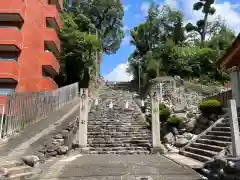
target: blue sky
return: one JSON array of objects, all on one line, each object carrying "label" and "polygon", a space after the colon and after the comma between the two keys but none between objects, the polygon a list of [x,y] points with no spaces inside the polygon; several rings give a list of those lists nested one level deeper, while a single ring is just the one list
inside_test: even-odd
[{"label": "blue sky", "polygon": [[[129,44],[131,38],[129,35],[129,30],[144,21],[151,0],[122,0],[124,7],[125,12],[124,13],[124,19],[123,21],[124,25],[124,29],[126,32],[125,37],[122,42],[120,48],[116,54],[110,55],[104,55],[103,60],[101,66],[101,73],[107,80],[114,81],[126,81],[130,79],[130,75],[126,73],[127,61],[128,57],[135,48]],[[215,7],[217,11],[215,15],[210,18],[210,21],[217,17],[219,15],[224,19],[225,19],[230,28],[234,30],[237,34],[240,32],[240,0],[230,0],[226,1],[222,0],[216,0]],[[197,12],[192,10],[192,5],[198,0],[155,0],[159,5],[167,4],[172,7],[182,11],[184,14],[184,18],[185,22],[195,22],[202,17],[202,12]]]}]

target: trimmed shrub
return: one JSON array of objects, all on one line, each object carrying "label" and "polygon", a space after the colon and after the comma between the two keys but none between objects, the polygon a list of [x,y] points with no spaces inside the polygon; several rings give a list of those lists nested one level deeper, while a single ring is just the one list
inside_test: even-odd
[{"label": "trimmed shrub", "polygon": [[222,106],[220,102],[221,101],[215,100],[205,100],[207,101],[203,101],[199,106],[199,110],[204,114],[220,114],[222,111]]},{"label": "trimmed shrub", "polygon": [[173,117],[169,117],[167,120],[167,122],[175,125],[179,124],[183,119],[183,118],[175,116]]},{"label": "trimmed shrub", "polygon": [[160,103],[159,106],[159,110],[161,110],[165,108],[166,108],[168,107],[164,104]]},{"label": "trimmed shrub", "polygon": [[171,114],[170,109],[167,107],[160,109],[159,113],[160,111],[160,120],[161,122],[165,122],[169,117]]}]

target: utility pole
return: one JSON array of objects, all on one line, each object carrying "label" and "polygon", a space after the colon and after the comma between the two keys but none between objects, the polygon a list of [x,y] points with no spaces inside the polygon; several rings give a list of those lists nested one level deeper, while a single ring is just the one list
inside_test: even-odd
[{"label": "utility pole", "polygon": [[138,62],[138,83],[139,87],[138,85],[139,91],[139,96],[141,92],[141,84],[140,80],[141,82],[140,71],[140,59]]},{"label": "utility pole", "polygon": [[[98,51],[96,49],[96,77],[98,77]],[[98,40],[98,31],[96,27],[96,40]]]},{"label": "utility pole", "polygon": [[141,58],[137,60],[135,58],[135,61],[138,65],[138,91],[140,96],[141,90],[141,74],[140,76],[141,72],[141,65],[140,67],[141,63],[140,65],[142,58]]}]

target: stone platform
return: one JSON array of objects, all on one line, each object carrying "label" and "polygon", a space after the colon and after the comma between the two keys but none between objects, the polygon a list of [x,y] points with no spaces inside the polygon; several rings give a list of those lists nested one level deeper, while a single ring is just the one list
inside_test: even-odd
[{"label": "stone platform", "polygon": [[43,173],[34,179],[63,180],[196,180],[200,179],[200,174],[199,174],[190,168],[178,164],[160,155],[94,155],[86,155],[82,156],[78,154],[67,159],[60,159],[48,166],[41,167]]}]

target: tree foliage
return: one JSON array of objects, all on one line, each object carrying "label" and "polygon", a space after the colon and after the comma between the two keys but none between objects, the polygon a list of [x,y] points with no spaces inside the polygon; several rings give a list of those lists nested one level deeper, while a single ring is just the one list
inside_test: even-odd
[{"label": "tree foliage", "polygon": [[[64,0],[63,3],[64,7],[64,11],[62,14],[63,27],[60,34],[62,45],[62,49],[61,64],[62,74],[66,74],[67,82],[58,84],[66,84],[78,82],[83,86],[86,87],[89,79],[99,71],[99,68],[96,64],[96,53],[101,54],[102,52],[108,54],[114,53],[119,49],[121,41],[124,36],[122,29],[123,7],[120,0],[107,0],[103,1],[95,0],[84,1],[78,0],[71,0]],[[55,79],[63,79],[58,77]]]},{"label": "tree foliage", "polygon": [[95,35],[91,34],[87,31],[91,25],[91,24],[88,18],[84,16],[79,12],[75,11],[76,12],[66,13],[66,12],[62,14],[63,20],[64,25],[61,31],[61,40],[63,45],[63,49],[62,62],[62,66],[64,69],[67,76],[67,83],[82,82],[84,77],[83,76],[87,71],[91,72],[95,72],[94,66],[95,62],[95,58],[93,53],[101,50],[101,44],[99,40],[97,40]]},{"label": "tree foliage", "polygon": [[[149,84],[150,80],[158,76],[167,75],[178,75],[186,79],[191,79],[198,78],[202,83],[209,84],[207,83],[218,81],[222,83],[228,79],[226,73],[220,71],[216,65],[216,61],[220,56],[232,42],[234,38],[234,34],[219,17],[213,22],[207,26],[207,31],[210,39],[205,42],[204,47],[199,41],[193,40],[187,33],[188,29],[183,26],[183,14],[179,11],[169,8],[171,7],[165,6],[159,8],[156,4],[152,3],[148,12],[145,22],[135,27],[131,31],[131,36],[132,38],[131,43],[135,48],[134,52],[129,56],[128,61],[129,63],[128,72],[133,74],[135,83],[140,77],[143,90]],[[203,1],[194,5],[195,10],[203,8],[204,13],[212,14],[214,11],[211,7],[210,1]],[[139,66],[141,71],[139,74]],[[201,32],[205,30],[202,29]]]},{"label": "tree foliage", "polygon": [[73,7],[78,7],[85,16],[89,17],[90,21],[94,26],[97,29],[98,35],[101,40],[103,48],[103,52],[107,54],[111,54],[116,52],[120,47],[121,40],[124,38],[124,34],[122,28],[123,28],[123,24],[122,22],[124,13],[123,8],[123,4],[122,6],[121,0],[93,0],[85,1],[77,0],[73,0]]},{"label": "tree foliage", "polygon": [[207,31],[207,27],[211,24],[208,23],[208,17],[209,15],[213,15],[215,13],[216,9],[213,7],[211,6],[214,4],[215,0],[200,0],[193,5],[193,10],[200,11],[198,10],[202,10],[202,12],[204,15],[204,19],[201,19],[197,21],[196,25],[191,24],[193,23],[188,23],[186,26],[187,33],[188,32],[194,31],[198,33],[200,33],[199,34],[201,38],[201,44],[203,44],[204,43]]}]

